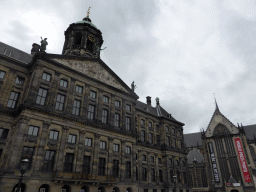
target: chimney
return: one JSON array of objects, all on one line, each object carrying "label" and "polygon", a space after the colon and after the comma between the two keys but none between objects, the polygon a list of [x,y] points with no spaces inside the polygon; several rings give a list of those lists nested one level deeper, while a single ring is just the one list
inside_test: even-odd
[{"label": "chimney", "polygon": [[33,55],[37,52],[39,52],[40,46],[39,44],[34,43],[32,44],[31,55]]},{"label": "chimney", "polygon": [[151,97],[149,96],[146,97],[147,101],[147,105],[150,105],[151,107]]}]

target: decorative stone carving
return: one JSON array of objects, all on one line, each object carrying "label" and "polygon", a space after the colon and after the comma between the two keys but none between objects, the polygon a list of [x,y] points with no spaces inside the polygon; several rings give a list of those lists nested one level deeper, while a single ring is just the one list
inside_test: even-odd
[{"label": "decorative stone carving", "polygon": [[27,124],[29,122],[29,118],[25,116],[21,116],[17,119],[17,123],[23,123]]},{"label": "decorative stone carving", "polygon": [[58,141],[59,140],[49,139],[47,145],[49,146],[53,146],[57,147]]},{"label": "decorative stone carving", "polygon": [[79,134],[82,136],[83,135],[85,135],[86,131],[84,130],[79,130]]},{"label": "decorative stone carving", "polygon": [[108,141],[113,141],[115,139],[112,137],[107,138],[110,140]]},{"label": "decorative stone carving", "polygon": [[25,142],[37,143],[37,137],[36,136],[28,135],[27,135],[25,139]]},{"label": "decorative stone carving", "polygon": [[96,139],[99,139],[101,135],[99,134],[94,134]]},{"label": "decorative stone carving", "polygon": [[43,124],[43,128],[48,129],[51,124],[52,123],[48,121],[44,121]]},{"label": "decorative stone carving", "polygon": [[123,91],[128,92],[118,81],[115,77],[114,77],[102,67],[99,63],[100,62],[90,61],[84,61],[68,60],[64,60],[56,58],[52,59],[64,65],[83,73],[100,81],[115,87]]},{"label": "decorative stone carving", "polygon": [[92,152],[92,150],[88,148],[86,148],[85,147],[84,152]]},{"label": "decorative stone carving", "polygon": [[10,73],[16,74],[15,73],[18,71],[12,68],[10,68]]},{"label": "decorative stone carving", "polygon": [[77,80],[75,78],[71,77],[71,82],[75,82]]},{"label": "decorative stone carving", "polygon": [[60,72],[59,71],[55,71],[55,76],[59,76],[60,74]]},{"label": "decorative stone carving", "polygon": [[66,126],[61,127],[63,128],[63,132],[66,132],[70,129],[68,128],[70,127]]},{"label": "decorative stone carving", "polygon": [[75,149],[76,148],[76,144],[67,143],[66,148],[69,149]]}]

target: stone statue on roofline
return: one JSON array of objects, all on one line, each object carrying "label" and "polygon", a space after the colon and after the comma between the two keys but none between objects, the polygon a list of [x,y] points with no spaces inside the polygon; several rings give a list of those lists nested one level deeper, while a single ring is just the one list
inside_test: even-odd
[{"label": "stone statue on roofline", "polygon": [[42,41],[41,39],[41,43],[40,52],[45,52],[46,48],[47,44],[48,46],[47,38],[42,39],[42,38],[41,36]]},{"label": "stone statue on roofline", "polygon": [[137,88],[134,82],[134,80],[131,85],[132,92],[133,90],[134,92],[136,88]]}]

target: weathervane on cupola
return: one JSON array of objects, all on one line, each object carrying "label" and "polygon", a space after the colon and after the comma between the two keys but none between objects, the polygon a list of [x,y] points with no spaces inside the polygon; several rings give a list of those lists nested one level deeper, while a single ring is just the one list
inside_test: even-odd
[{"label": "weathervane on cupola", "polygon": [[70,25],[65,32],[65,42],[63,48],[62,54],[65,55],[69,55],[80,56],[85,57],[100,58],[100,52],[104,49],[100,49],[103,43],[102,34],[100,30],[92,23],[90,17],[89,19],[90,11],[91,7],[89,7],[87,12],[87,16],[81,21],[79,21],[75,23],[70,24]]}]

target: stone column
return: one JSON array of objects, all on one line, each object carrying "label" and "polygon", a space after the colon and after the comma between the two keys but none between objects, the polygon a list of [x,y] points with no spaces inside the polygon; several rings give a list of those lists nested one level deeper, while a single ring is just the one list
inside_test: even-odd
[{"label": "stone column", "polygon": [[159,173],[158,163],[157,164],[156,162],[158,162],[158,154],[156,152],[154,155],[155,159],[155,163],[156,167],[155,165],[155,172],[156,180],[157,186],[160,182]]},{"label": "stone column", "polygon": [[102,108],[103,98],[102,100],[103,96],[103,93],[102,95],[103,91],[102,89],[99,89],[99,93],[98,98],[96,102],[97,107],[96,108],[97,112],[96,115],[98,116],[95,117],[96,121],[101,122]]},{"label": "stone column", "polygon": [[100,141],[99,139],[101,135],[99,134],[95,134],[94,140],[95,138],[94,146],[94,150],[93,163],[93,167],[92,174],[97,175],[98,173],[98,167],[99,157],[100,145]]},{"label": "stone column", "polygon": [[58,154],[57,162],[56,162],[55,166],[57,166],[57,171],[63,171],[63,167],[65,159],[64,155],[65,149],[66,144],[68,136],[68,132],[69,128],[67,126],[63,126],[62,129],[62,134],[60,146]]},{"label": "stone column", "polygon": [[120,166],[121,164],[120,170],[120,174],[122,182],[125,178],[125,142],[126,142],[125,140],[121,140],[121,161]]},{"label": "stone column", "polygon": [[131,177],[133,182],[136,181],[136,147],[135,143],[132,143],[132,155],[131,162],[132,160],[131,165]]},{"label": "stone column", "polygon": [[43,124],[42,131],[39,143],[39,145],[36,157],[34,158],[35,160],[34,168],[33,173],[33,175],[37,175],[39,172],[39,171],[42,167],[44,159],[44,152],[45,154],[44,148],[46,144],[47,134],[48,136],[48,130],[51,123],[47,121],[44,121]]},{"label": "stone column", "polygon": [[20,116],[18,119],[17,123],[17,127],[16,131],[13,136],[12,141],[13,145],[11,146],[9,155],[8,159],[9,165],[7,169],[7,170],[12,171],[16,168],[18,168],[18,166],[20,163],[20,159],[22,154],[23,148],[23,140],[26,128],[29,120],[28,117],[24,116]]},{"label": "stone column", "polygon": [[143,151],[139,150],[138,151],[138,156],[137,157],[138,161],[137,159],[138,163],[138,182],[140,183],[142,180],[142,170],[143,172],[142,165],[142,153],[141,152]]},{"label": "stone column", "polygon": [[114,175],[112,174],[113,166],[113,142],[114,138],[112,137],[110,137],[109,140],[108,156],[108,165],[107,163],[108,169],[107,168],[108,172],[107,175],[110,176]]},{"label": "stone column", "polygon": [[84,130],[80,130],[79,133],[79,139],[78,146],[77,155],[76,168],[75,172],[82,172],[83,157],[84,151],[84,142],[85,138],[84,136],[86,132]]},{"label": "stone column", "polygon": [[54,100],[57,93],[57,91],[59,79],[60,72],[56,71],[55,70],[55,74],[53,78],[55,78],[52,81],[52,89],[49,89],[48,93],[49,95],[47,100],[46,103],[46,105],[48,101],[48,106],[51,111],[55,106],[54,105]]}]

